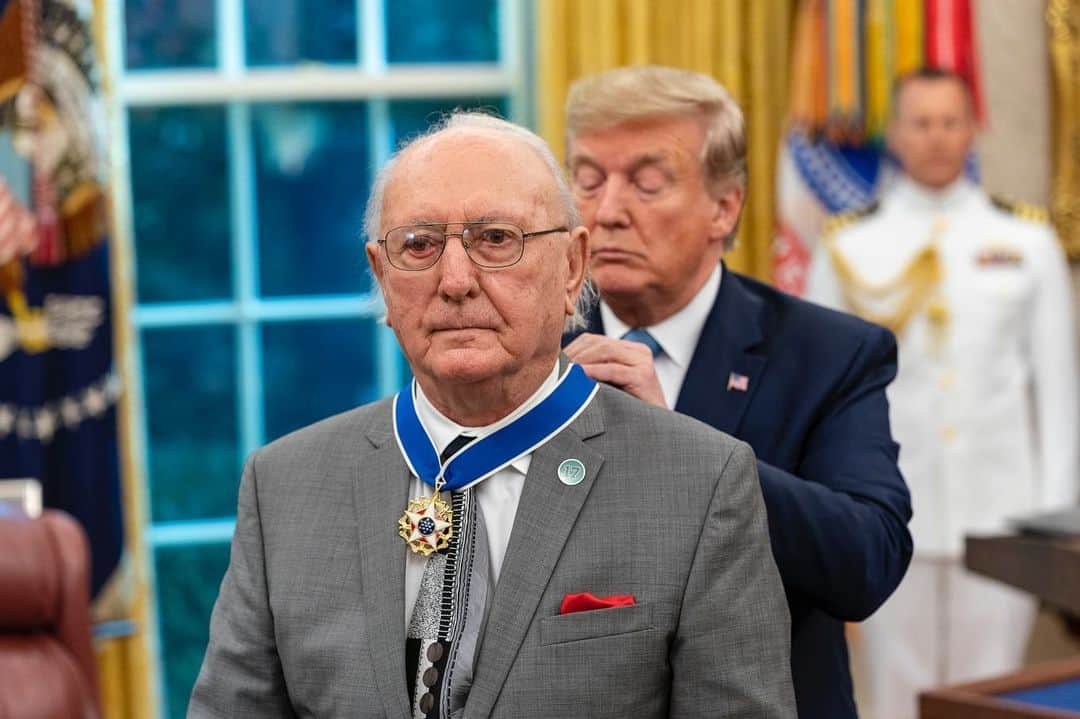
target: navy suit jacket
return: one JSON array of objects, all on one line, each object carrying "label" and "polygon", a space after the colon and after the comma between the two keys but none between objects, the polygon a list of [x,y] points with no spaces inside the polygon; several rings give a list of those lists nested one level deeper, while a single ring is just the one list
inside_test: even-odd
[{"label": "navy suit jacket", "polygon": [[[889,330],[793,297],[725,268],[718,296],[703,329],[674,409],[750,443],[757,456],[773,551],[787,593],[792,625],[792,672],[800,719],[842,719],[856,716],[843,622],[863,620],[875,611],[898,585],[911,559],[912,541],[907,525],[911,515],[910,496],[897,464],[898,446],[891,437],[885,388],[896,374],[896,342]],[[746,392],[727,388],[731,373],[749,378]],[[603,333],[599,309],[594,307],[588,331]]]}]

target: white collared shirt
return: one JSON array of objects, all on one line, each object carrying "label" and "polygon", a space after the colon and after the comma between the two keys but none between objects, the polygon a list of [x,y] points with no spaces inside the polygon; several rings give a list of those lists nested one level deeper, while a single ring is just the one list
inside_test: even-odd
[{"label": "white collared shirt", "polygon": [[[718,263],[715,269],[701,289],[685,307],[670,317],[653,326],[644,328],[656,339],[663,351],[655,360],[654,365],[668,409],[674,409],[697,344],[709,314],[716,300],[722,278],[722,265]],[[620,338],[632,328],[618,318],[610,307],[601,300],[600,310],[606,337]]]},{"label": "white collared shirt", "polygon": [[972,202],[979,202],[984,196],[982,190],[963,175],[944,187],[936,189],[923,186],[903,174],[896,180],[887,194],[891,202],[897,202],[912,212],[925,214],[929,216],[935,214],[942,215],[954,212],[964,212]]},{"label": "white collared shirt", "polygon": [[[525,478],[531,463],[531,453],[521,457],[475,486],[477,501],[482,513],[488,537],[493,582],[497,583],[507,548]],[[554,368],[535,393],[510,414],[494,423],[481,427],[464,427],[447,418],[432,405],[418,385],[415,403],[418,417],[439,454],[460,434],[481,438],[489,435],[523,415],[545,399],[558,385],[560,363],[556,362]],[[427,558],[403,548],[407,553],[405,584],[405,620],[407,631],[418,594]],[[410,485],[410,499],[430,494],[430,487],[414,476]],[[441,496],[449,503],[451,494],[445,491]]]}]

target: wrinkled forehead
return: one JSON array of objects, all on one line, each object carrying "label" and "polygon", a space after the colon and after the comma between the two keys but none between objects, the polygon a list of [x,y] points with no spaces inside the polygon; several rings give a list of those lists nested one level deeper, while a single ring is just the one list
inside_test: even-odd
[{"label": "wrinkled forehead", "polygon": [[392,171],[383,201],[383,229],[419,222],[449,222],[500,219],[511,221],[529,230],[538,222],[550,221],[558,215],[559,194],[550,170],[537,152],[522,141],[490,131],[447,130],[420,141],[403,152]]}]

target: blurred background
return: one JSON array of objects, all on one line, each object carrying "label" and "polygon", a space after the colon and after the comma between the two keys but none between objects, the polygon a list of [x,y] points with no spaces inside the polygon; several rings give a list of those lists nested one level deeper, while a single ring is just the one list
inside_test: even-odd
[{"label": "blurred background", "polygon": [[[390,331],[383,326],[363,255],[362,211],[374,172],[398,144],[453,107],[485,109],[537,129],[561,154],[564,90],[575,77],[622,64],[657,62],[709,72],[730,88],[747,113],[750,137],[750,199],[730,265],[797,293],[824,217],[870,201],[882,166],[881,134],[892,76],[930,61],[955,67],[978,84],[984,131],[970,170],[992,191],[1051,207],[1061,238],[1074,256],[1080,248],[1080,128],[1080,7],[1071,0],[933,2],[921,0],[672,0],[31,0],[0,0],[0,281],[7,303],[0,316],[0,476],[37,476],[44,483],[46,504],[67,509],[84,522],[92,541],[98,663],[106,717],[182,717],[206,645],[210,611],[226,566],[242,461],[253,449],[310,422],[394,393],[409,377]],[[936,57],[929,5],[957,6],[963,31],[950,30],[951,53]],[[82,297],[65,311],[47,298]],[[847,30],[829,35],[814,22]],[[26,90],[44,86],[47,100]]]}]

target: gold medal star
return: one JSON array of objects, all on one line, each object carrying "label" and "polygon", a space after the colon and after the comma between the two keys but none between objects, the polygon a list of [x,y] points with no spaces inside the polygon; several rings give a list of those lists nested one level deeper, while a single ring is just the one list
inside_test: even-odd
[{"label": "gold medal star", "polygon": [[[407,511],[406,514],[412,526],[412,532],[409,539],[410,543],[419,540],[424,541],[434,548],[437,544],[439,536],[450,526],[449,522],[443,520],[439,515],[433,503],[429,503],[420,511]],[[430,519],[430,522],[425,522],[424,519]]]},{"label": "gold medal star", "polygon": [[404,514],[399,521],[399,534],[406,542],[411,550],[426,556],[447,546],[452,533],[450,509],[446,502],[435,496],[411,500]]}]

